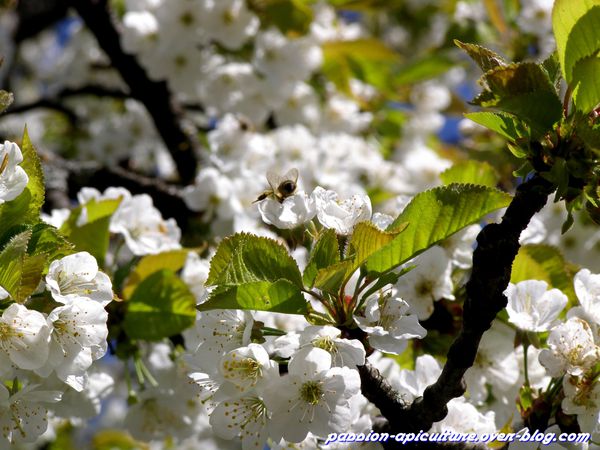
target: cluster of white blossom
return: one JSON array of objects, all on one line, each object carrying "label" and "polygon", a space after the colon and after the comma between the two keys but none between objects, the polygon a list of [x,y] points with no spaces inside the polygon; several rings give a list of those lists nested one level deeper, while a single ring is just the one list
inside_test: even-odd
[{"label": "cluster of white blossom", "polygon": [[[44,313],[20,303],[14,302],[4,309],[0,318],[0,389],[1,404],[0,420],[3,442],[0,447],[4,448],[8,443],[33,442],[47,430],[49,410],[60,417],[65,410],[68,415],[78,416],[79,412],[75,409],[66,407],[69,401],[62,402],[61,397],[66,396],[93,399],[95,382],[89,372],[92,364],[106,353],[108,332],[107,323],[108,315],[104,307],[113,300],[112,284],[110,278],[99,270],[95,258],[87,252],[79,252],[51,262],[43,285],[50,293],[56,305]],[[0,286],[0,300],[11,301],[9,293]],[[92,415],[98,414],[100,405],[97,401]]]},{"label": "cluster of white blossom", "polygon": [[539,361],[546,370],[547,376],[561,380],[565,397],[562,401],[562,409],[567,414],[576,415],[581,430],[591,434],[593,440],[597,440],[600,435],[600,405],[598,401],[600,392],[596,379],[598,375],[597,367],[600,360],[600,336],[598,332],[600,324],[600,274],[593,274],[587,269],[582,269],[574,276],[574,289],[580,306],[570,308],[563,319],[558,319],[568,303],[567,297],[557,289],[548,290],[545,282],[532,280],[510,285],[506,292],[509,300],[508,312],[510,322],[521,330],[532,332],[549,332],[545,348],[539,354]]},{"label": "cluster of white blossom", "polygon": [[[122,237],[128,250],[134,255],[158,254],[162,252],[181,248],[180,241],[181,231],[173,218],[165,220],[158,209],[154,206],[152,198],[147,194],[132,195],[127,189],[120,187],[109,187],[102,193],[94,188],[83,188],[77,195],[78,200],[83,209],[77,220],[77,225],[81,226],[87,223],[87,211],[84,206],[90,201],[99,202],[103,200],[120,200],[118,207],[111,217],[109,231]],[[53,210],[52,215],[43,215],[44,220],[59,229],[69,215],[70,209]]]}]

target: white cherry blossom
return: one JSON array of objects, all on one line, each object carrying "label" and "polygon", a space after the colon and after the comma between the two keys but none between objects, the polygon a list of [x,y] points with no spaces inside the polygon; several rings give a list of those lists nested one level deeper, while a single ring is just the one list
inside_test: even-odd
[{"label": "white cherry blossom", "polygon": [[263,399],[255,395],[248,394],[243,396],[220,402],[212,412],[210,418],[210,423],[215,433],[219,436],[225,439],[232,439],[239,437],[241,440],[243,450],[263,449],[268,438],[268,428],[269,422],[268,411]]},{"label": "white cherry blossom", "polygon": [[504,293],[508,299],[508,303],[506,308],[509,316],[509,321],[522,330],[537,332],[547,331],[553,326],[558,316],[567,304],[568,299],[560,290],[556,289],[547,290],[548,286],[546,282],[537,280],[527,280],[514,284],[510,283]]},{"label": "white cherry blossom", "polygon": [[38,311],[27,309],[24,305],[13,303],[3,312],[0,318],[0,367],[6,367],[13,363],[19,368],[30,370],[39,368],[45,364],[48,358],[50,335],[50,328],[44,316]]},{"label": "white cherry blossom", "polygon": [[359,365],[364,365],[366,352],[362,343],[356,339],[347,339],[341,338],[341,331],[337,328],[330,326],[320,326],[312,325],[307,327],[300,333],[298,342],[300,347],[311,346],[325,350],[331,354],[333,366],[347,366],[352,368]]},{"label": "white cherry blossom", "polygon": [[[408,404],[418,397],[422,395],[427,386],[435,382],[439,376],[442,370],[439,362],[432,355],[421,355],[416,360],[414,370],[401,370],[398,375],[389,377],[392,386],[399,392],[402,399]],[[381,359],[389,361],[388,357]],[[393,367],[398,368],[395,363]]]},{"label": "white cherry blossom", "polygon": [[577,415],[577,420],[582,432],[587,432],[591,434],[593,439],[600,435],[600,383],[590,377],[574,377],[565,376],[562,383],[565,396],[561,404],[563,410],[566,414],[573,415]]},{"label": "white cherry blossom", "polygon": [[263,221],[268,224],[271,224],[280,229],[291,229],[304,224],[313,219],[317,212],[313,196],[309,197],[304,191],[300,191],[286,198],[281,203],[277,200],[269,197],[263,200],[257,205]]},{"label": "white cherry blossom", "polygon": [[245,392],[252,388],[256,388],[258,384],[263,384],[268,383],[279,376],[279,371],[277,363],[269,359],[269,356],[265,349],[259,344],[250,343],[248,346],[234,349],[223,356],[220,363],[220,370],[225,380],[233,384],[241,392]]},{"label": "white cherry blossom", "polygon": [[353,316],[361,329],[368,333],[368,342],[372,347],[388,353],[399,354],[405,349],[408,339],[425,337],[427,331],[419,324],[417,316],[409,313],[409,305],[402,299],[391,294],[376,294],[370,296],[365,303],[364,316],[358,315]]},{"label": "white cherry blossom", "polygon": [[111,219],[110,232],[122,234],[130,251],[135,255],[155,254],[170,250],[179,249],[181,246],[179,242],[181,236],[181,232],[174,219],[164,220],[159,210],[155,208],[151,197],[146,194],[141,194],[123,200]]},{"label": "white cherry blossom", "polygon": [[92,255],[87,252],[79,252],[51,262],[46,279],[46,284],[54,299],[59,302],[67,304],[76,299],[83,298],[98,302],[103,306],[107,305],[113,298],[112,283],[109,277],[104,273],[100,271],[96,260]]},{"label": "white cherry blossom", "polygon": [[272,383],[264,393],[265,404],[272,413],[270,435],[275,441],[282,437],[289,442],[302,442],[310,432],[320,437],[325,437],[332,432],[339,432],[347,427],[352,415],[350,399],[360,392],[360,378],[357,371],[346,367],[331,367],[331,355],[326,351],[319,348],[305,348],[296,353],[288,365],[288,374],[280,378],[277,383]]},{"label": "white cherry blossom", "polygon": [[[26,386],[12,395],[4,385],[0,382],[0,432],[3,438],[12,444],[27,442],[33,442],[46,431],[48,424],[47,416],[48,414],[48,403],[54,403],[59,401],[62,393],[59,391],[48,391],[36,390],[36,386]],[[5,446],[0,440],[0,448],[5,448]]]},{"label": "white cherry blossom", "polygon": [[187,256],[186,261],[181,273],[181,278],[188,286],[196,298],[196,303],[200,304],[206,301],[209,292],[205,286],[205,283],[208,277],[210,265],[209,261],[200,258],[196,252],[189,252]]},{"label": "white cherry blossom", "polygon": [[434,302],[444,298],[454,301],[453,286],[451,276],[452,264],[445,251],[438,246],[434,246],[414,259],[415,268],[401,277],[396,284],[397,294],[410,305],[410,313],[416,314],[420,321],[430,317],[434,308]]},{"label": "white cherry blossom", "polygon": [[249,344],[254,322],[250,312],[238,310],[212,310],[198,313],[194,327],[184,331],[185,342],[189,352],[188,361],[192,366],[210,374],[218,372],[217,368],[222,356],[232,350]]},{"label": "white cherry blossom", "polygon": [[202,25],[204,30],[210,37],[229,49],[237,49],[251,36],[255,34],[259,26],[259,19],[247,8],[245,0],[205,0],[205,11],[202,17]]},{"label": "white cherry blossom", "polygon": [[25,171],[19,164],[23,162],[23,157],[19,147],[15,142],[5,141],[4,144],[0,144],[0,205],[7,201],[13,200],[21,194],[27,185],[29,178]]},{"label": "white cherry blossom", "polygon": [[338,234],[347,235],[351,233],[357,223],[369,220],[372,212],[371,201],[367,195],[355,195],[348,199],[341,201],[338,200],[338,194],[331,190],[326,190],[319,186],[316,187],[311,195],[315,200],[318,220],[324,227],[334,229]]},{"label": "white cherry blossom", "polygon": [[543,349],[539,356],[539,361],[547,370],[550,375],[554,377],[562,376],[566,373],[575,376],[579,376],[586,372],[592,366],[597,363],[600,358],[600,350],[594,341],[594,336],[590,327],[586,322],[578,318],[572,318],[551,330],[547,341],[548,349]]},{"label": "white cherry blossom", "polygon": [[108,335],[107,323],[108,315],[101,304],[84,298],[74,298],[68,304],[55,308],[48,316],[48,322],[52,324],[52,330],[49,356],[46,365],[35,372],[46,377],[54,370],[59,378],[76,390],[81,391],[85,386],[85,375],[94,360],[98,359],[105,354],[107,346],[106,340]]},{"label": "white cherry blossom", "polygon": [[585,315],[591,319],[595,325],[600,325],[600,274],[593,274],[587,269],[582,269],[574,276],[574,285],[575,291]]}]

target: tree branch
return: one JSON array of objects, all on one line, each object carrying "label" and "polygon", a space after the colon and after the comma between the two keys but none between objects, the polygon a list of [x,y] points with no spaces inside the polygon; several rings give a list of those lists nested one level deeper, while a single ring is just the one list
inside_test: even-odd
[{"label": "tree branch", "polygon": [[67,14],[68,7],[65,0],[18,0],[16,10],[19,17],[19,21],[14,40],[18,43],[26,39],[34,36],[56,22],[65,18]]},{"label": "tree branch", "polygon": [[124,187],[134,194],[147,194],[151,196],[154,204],[165,218],[174,218],[182,230],[186,230],[188,219],[196,214],[188,209],[182,197],[180,188],[166,183],[160,179],[141,175],[118,166],[110,167],[105,167],[93,161],[80,161],[66,160],[53,153],[39,151],[44,167],[47,181],[53,181],[48,187],[47,195],[48,209],[56,207],[65,207],[69,198],[75,198],[78,191],[83,187],[94,187],[101,191],[111,186],[119,186]]},{"label": "tree branch", "polygon": [[489,224],[482,229],[477,238],[478,245],[474,252],[472,273],[466,287],[467,295],[464,306],[462,329],[450,348],[445,365],[437,381],[425,390],[423,395],[407,408],[399,396],[379,373],[368,366],[359,367],[364,395],[379,408],[388,423],[382,430],[389,432],[417,433],[421,430],[429,430],[434,423],[443,419],[447,414],[447,402],[464,394],[466,387],[463,377],[467,369],[473,365],[481,338],[484,332],[489,329],[498,312],[505,308],[507,300],[503,293],[509,283],[512,265],[520,246],[518,241],[521,233],[527,226],[533,215],[545,205],[547,198],[555,188],[552,184],[537,175],[520,185],[500,224]]},{"label": "tree branch", "polygon": [[78,120],[77,114],[70,108],[55,100],[46,98],[42,98],[31,102],[17,105],[13,104],[4,112],[4,115],[18,114],[37,109],[50,109],[61,113],[73,124],[77,124]]},{"label": "tree branch", "polygon": [[132,97],[140,101],[145,106],[153,120],[157,130],[170,152],[177,167],[181,182],[186,185],[192,182],[196,174],[197,161],[196,152],[200,148],[193,129],[187,129],[184,125],[183,110],[173,97],[170,92],[165,81],[152,81],[133,55],[126,54],[121,47],[119,34],[112,21],[106,0],[69,0],[70,5],[76,10],[110,59],[113,66],[120,74],[130,91]]}]

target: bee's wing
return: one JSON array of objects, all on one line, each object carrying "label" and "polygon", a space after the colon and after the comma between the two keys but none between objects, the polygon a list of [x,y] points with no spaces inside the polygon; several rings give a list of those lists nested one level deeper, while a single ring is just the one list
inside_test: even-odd
[{"label": "bee's wing", "polygon": [[286,173],[282,176],[280,182],[281,182],[289,180],[294,181],[292,182],[297,183],[298,178],[299,174],[297,169],[296,168],[292,168]]},{"label": "bee's wing", "polygon": [[277,173],[273,171],[268,171],[266,175],[267,180],[272,190],[275,191],[281,182],[282,180],[280,176]]}]

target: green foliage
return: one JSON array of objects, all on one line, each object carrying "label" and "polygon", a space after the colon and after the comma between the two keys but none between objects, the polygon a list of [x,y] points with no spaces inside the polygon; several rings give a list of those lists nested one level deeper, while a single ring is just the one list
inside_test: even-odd
[{"label": "green foliage", "polygon": [[303,284],[309,288],[313,287],[318,271],[323,268],[336,264],[340,261],[340,254],[338,242],[336,234],[333,229],[324,229],[321,233],[311,252],[307,265],[303,273]]},{"label": "green foliage", "polygon": [[298,267],[295,261],[288,253],[285,247],[275,240],[244,233],[238,233],[223,240],[211,261],[210,270],[206,285],[226,284],[235,285],[257,281],[276,281],[280,279],[287,279],[297,286],[302,287],[302,278]]},{"label": "green foliage", "polygon": [[562,118],[562,104],[547,73],[539,64],[527,62],[495,67],[484,74],[480,81],[484,88],[483,92],[474,99],[473,103],[480,106],[493,108],[513,114],[529,125],[533,136],[541,136],[551,129]]},{"label": "green foliage", "polygon": [[206,284],[219,286],[211,293],[207,302],[202,305],[202,309],[227,308],[237,308],[295,313],[306,313],[306,302],[301,293],[303,286],[301,273],[295,261],[281,244],[274,240],[245,233],[238,233],[223,240],[212,259],[209,275]]},{"label": "green foliage", "polygon": [[506,62],[502,57],[491,50],[488,49],[479,45],[469,43],[465,43],[455,39],[454,43],[460,48],[466,52],[480,68],[484,72],[494,69],[498,67],[506,66]]},{"label": "green foliage", "polygon": [[465,117],[499,134],[509,140],[514,141],[526,135],[525,134],[521,122],[514,116],[510,114],[499,112],[474,112],[472,113],[465,114]]},{"label": "green foliage", "polygon": [[[76,250],[81,251],[86,251],[95,257],[101,267],[103,266],[106,253],[108,249],[109,241],[109,226],[111,217],[118,207],[122,199],[110,199],[98,201],[92,199],[84,205],[82,205],[72,210],[69,216],[60,229],[60,230],[75,246]],[[78,225],[81,215],[85,214],[86,221],[83,225]]]},{"label": "green foliage", "polygon": [[472,184],[494,187],[499,183],[499,176],[495,169],[488,163],[474,160],[466,160],[455,164],[440,174],[440,178],[444,184],[448,185],[453,183]]},{"label": "green foliage", "polygon": [[51,261],[56,258],[61,257],[71,252],[72,247],[63,237],[59,235],[56,229],[46,224],[39,223],[12,237],[0,253],[0,285],[10,294],[12,299],[18,302],[23,302],[33,293],[38,286]]},{"label": "green foliage", "polygon": [[[38,273],[38,283],[42,273],[43,263],[39,268],[39,258],[35,257],[31,262],[27,252],[28,243],[32,233],[30,229],[13,237],[0,253],[0,284],[11,296],[17,302],[24,300],[20,294],[21,291],[26,290],[32,286],[23,286],[22,282],[33,282]],[[37,287],[37,282],[33,288]]]},{"label": "green foliage", "polygon": [[31,237],[29,240],[27,251],[29,255],[44,255],[46,259],[46,263],[44,267],[44,272],[46,272],[49,265],[53,260],[58,259],[70,254],[74,252],[74,245],[67,240],[55,227],[42,222],[40,222],[31,227]]},{"label": "green foliage", "polygon": [[187,286],[172,270],[162,269],[145,278],[136,288],[127,302],[127,310],[123,324],[123,328],[129,337],[133,339],[156,340],[175,335],[193,325],[196,316],[195,303],[195,298]]},{"label": "green foliage", "polygon": [[568,263],[567,263],[558,249],[550,245],[536,244],[534,245],[525,245],[520,248],[512,267],[511,278],[511,283],[517,283],[521,281],[532,279],[537,280],[546,281],[550,287],[559,289],[568,296],[571,302],[576,302],[576,297],[573,286],[573,275]]},{"label": "green foliage", "polygon": [[556,40],[558,57],[562,70],[563,76],[571,88],[574,102],[577,109],[585,113],[589,112],[600,103],[600,88],[598,88],[598,76],[600,72],[600,63],[598,59],[598,54],[600,50],[600,29],[598,25],[600,21],[600,2],[596,0],[579,0],[575,2],[568,0],[557,0],[554,5],[552,21]]},{"label": "green foliage", "polygon": [[23,161],[20,165],[28,175],[29,179],[28,184],[20,195],[12,201],[6,202],[0,205],[0,236],[5,237],[13,227],[37,223],[39,220],[41,208],[44,202],[44,197],[45,193],[43,173],[38,155],[30,140],[26,128],[22,137],[21,149],[23,157]]},{"label": "green foliage", "polygon": [[162,269],[167,269],[176,272],[184,266],[189,250],[183,249],[164,252],[157,254],[143,256],[133,270],[131,270],[123,288],[122,293],[124,299],[129,299],[139,284],[150,275]]},{"label": "green foliage", "polygon": [[573,69],[573,78],[571,83],[573,100],[577,109],[584,112],[589,112],[596,108],[600,102],[600,83],[597,81],[600,80],[600,55],[597,54],[592,56],[587,57],[580,60]]},{"label": "green foliage", "polygon": [[347,274],[348,279],[354,271],[364,263],[368,261],[370,256],[388,245],[401,233],[409,226],[408,222],[402,223],[397,226],[391,231],[382,231],[369,221],[357,224],[350,240],[349,246],[348,257],[353,259],[353,263]]},{"label": "green foliage", "polygon": [[[134,440],[128,432],[117,430],[106,429],[104,430],[100,430],[93,435],[92,442],[92,450],[149,450],[149,446],[145,443]],[[59,448],[55,450],[69,450],[71,449]]]},{"label": "green foliage", "polygon": [[406,229],[387,244],[369,256],[366,262],[366,267],[369,272],[385,272],[400,265],[463,228],[479,221],[489,213],[506,206],[510,203],[511,195],[486,186],[452,184],[417,194],[404,210],[388,228],[388,231],[394,231],[404,224],[408,223]]},{"label": "green foliage", "polygon": [[335,295],[337,293],[348,276],[355,269],[354,260],[348,259],[324,268],[320,269],[317,274],[314,285],[317,288]]},{"label": "green foliage", "polygon": [[267,281],[261,281],[249,282],[237,285],[221,285],[211,292],[209,299],[198,307],[199,310],[222,309],[236,309],[259,310],[292,314],[308,314],[307,303],[298,287],[284,278],[273,282]]},{"label": "green foliage", "polygon": [[335,84],[338,89],[348,95],[352,95],[349,84],[351,78],[355,78],[369,83],[385,91],[389,91],[393,69],[400,63],[399,55],[376,39],[370,38],[351,41],[337,41],[327,42],[322,45],[324,60],[322,70],[327,77]]},{"label": "green foliage", "polygon": [[394,84],[399,85],[415,83],[419,82],[439,76],[446,72],[451,68],[457,65],[455,61],[445,54],[441,53],[426,56],[403,65],[393,77]]},{"label": "green foliage", "polygon": [[268,27],[272,25],[278,28],[284,34],[291,35],[304,34],[308,32],[313,18],[313,13],[311,8],[302,0],[249,0],[248,5],[260,18],[263,26]]}]

